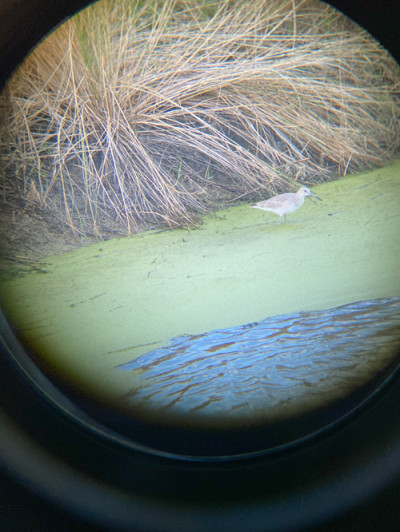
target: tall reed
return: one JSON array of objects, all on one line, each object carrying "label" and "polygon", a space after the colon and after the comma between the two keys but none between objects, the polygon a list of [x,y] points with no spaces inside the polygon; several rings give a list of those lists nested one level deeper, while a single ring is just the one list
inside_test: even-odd
[{"label": "tall reed", "polygon": [[296,182],[310,184],[385,163],[399,153],[399,68],[387,52],[369,35],[327,5],[311,0],[237,0],[213,3],[205,0],[140,0],[103,0],[73,18],[48,37],[21,66],[4,93],[7,115],[2,144],[10,168],[14,168],[21,194],[36,191],[42,205],[56,213],[73,230],[83,234],[127,233],[148,226],[178,226],[192,223],[199,214],[239,199],[252,199],[290,188]]}]

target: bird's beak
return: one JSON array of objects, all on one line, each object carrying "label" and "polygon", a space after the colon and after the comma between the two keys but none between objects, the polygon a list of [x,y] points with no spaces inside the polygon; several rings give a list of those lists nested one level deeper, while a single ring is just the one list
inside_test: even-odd
[{"label": "bird's beak", "polygon": [[320,201],[322,201],[322,199],[317,196],[313,193],[311,191],[311,194],[312,196]]}]

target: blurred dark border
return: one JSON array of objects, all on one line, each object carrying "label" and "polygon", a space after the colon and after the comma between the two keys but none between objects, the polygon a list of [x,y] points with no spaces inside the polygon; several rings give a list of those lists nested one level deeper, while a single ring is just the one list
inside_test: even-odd
[{"label": "blurred dark border", "polygon": [[[1,81],[7,78],[32,48],[37,44],[39,40],[56,26],[73,14],[91,3],[87,1],[77,0],[0,0],[0,65]],[[332,0],[327,3],[337,8],[371,33],[399,62],[400,54],[400,4],[395,0]]]},{"label": "blurred dark border", "polygon": [[[124,530],[143,532],[198,530],[221,532],[271,530],[275,524],[268,517],[279,514],[279,504],[287,503],[291,494],[285,500],[285,488],[292,482],[304,487],[299,501],[293,501],[291,513],[287,515],[287,526],[292,530],[315,532],[374,532],[381,530],[396,532],[400,530],[400,386],[398,378],[367,411],[325,440],[314,442],[310,448],[275,460],[259,459],[239,465],[204,464],[190,465],[171,463],[165,460],[119,452],[88,434],[45,404],[7,361],[3,351],[0,360],[0,530],[27,532],[101,531]],[[90,3],[79,0],[0,0],[0,87],[35,44],[54,27]],[[370,32],[400,63],[400,3],[393,0],[336,0],[329,2]],[[108,479],[117,479],[136,474],[136,478],[129,479],[136,490],[124,491],[102,481],[106,471]],[[319,518],[307,520],[310,502],[319,500],[320,504],[313,507]],[[340,500],[340,478],[348,505]],[[163,489],[169,491],[169,497],[162,497]],[[28,433],[23,419],[31,428]],[[212,498],[213,506],[206,504]]]},{"label": "blurred dark border", "polygon": [[0,5],[0,65],[1,87],[16,67],[39,41],[57,25],[61,23],[73,14],[91,2],[81,0],[1,0]]}]

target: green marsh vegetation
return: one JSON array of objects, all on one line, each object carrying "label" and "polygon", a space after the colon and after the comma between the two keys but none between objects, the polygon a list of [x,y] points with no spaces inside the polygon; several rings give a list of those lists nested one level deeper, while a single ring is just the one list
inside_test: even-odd
[{"label": "green marsh vegetation", "polygon": [[235,0],[217,3],[203,0],[140,0],[102,0],[73,18],[48,37],[20,67],[2,96],[3,124],[0,141],[3,158],[2,185],[4,202],[15,196],[56,218],[76,234],[96,236],[122,235],[148,228],[191,226],[203,214],[240,201],[252,201],[297,188],[296,182],[309,185],[388,163],[399,153],[399,68],[389,54],[367,33],[327,5],[313,0]]}]

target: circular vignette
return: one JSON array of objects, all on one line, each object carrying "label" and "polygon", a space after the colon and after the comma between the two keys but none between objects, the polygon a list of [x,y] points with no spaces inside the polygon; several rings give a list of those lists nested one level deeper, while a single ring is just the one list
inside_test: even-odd
[{"label": "circular vignette", "polygon": [[[88,525],[105,530],[197,531],[298,530],[355,530],[376,530],[378,526],[396,530],[399,516],[397,502],[400,489],[400,384],[398,375],[366,410],[327,437],[321,438],[290,453],[238,463],[184,463],[127,451],[102,441],[64,417],[29,385],[10,359],[6,350],[2,350],[1,365],[0,460],[2,465],[1,490],[5,511],[1,519],[5,529],[46,530],[57,525],[57,530],[88,529]],[[1,88],[16,67],[37,42],[56,25],[90,2],[63,0],[55,3],[51,0],[3,0],[1,8],[0,57]],[[399,22],[398,9],[387,2],[376,3],[361,1],[351,2],[329,2],[367,29],[398,59],[399,43],[396,34]],[[337,517],[352,509],[345,519]],[[27,502],[22,513],[20,500]],[[8,475],[20,482],[19,488]],[[22,496],[17,503],[11,497]]]}]

